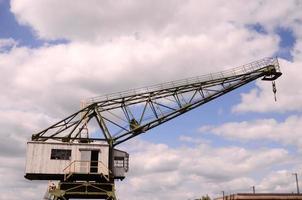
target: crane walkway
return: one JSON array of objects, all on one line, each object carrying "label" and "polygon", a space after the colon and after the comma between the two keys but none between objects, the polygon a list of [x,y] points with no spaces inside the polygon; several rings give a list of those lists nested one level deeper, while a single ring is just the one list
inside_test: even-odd
[{"label": "crane walkway", "polygon": [[273,58],[267,57],[269,58],[264,58],[260,60],[256,61],[231,69],[209,74],[173,81],[152,85],[147,87],[143,87],[131,89],[119,92],[112,93],[95,97],[89,99],[83,100],[84,106],[97,102],[101,102],[130,96],[153,92],[156,91],[161,90],[178,87],[180,86],[198,83],[204,82],[215,81],[226,78],[230,77],[239,76],[257,71],[262,69],[267,70],[270,66],[278,72],[280,72],[280,67],[277,58]]}]

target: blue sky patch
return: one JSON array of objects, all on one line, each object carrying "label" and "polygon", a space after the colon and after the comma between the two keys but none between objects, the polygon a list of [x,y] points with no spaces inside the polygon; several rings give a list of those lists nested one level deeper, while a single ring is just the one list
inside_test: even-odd
[{"label": "blue sky patch", "polygon": [[254,23],[256,24],[248,24],[246,27],[250,30],[256,31],[257,32],[261,34],[267,34],[267,32],[263,26],[259,23]]},{"label": "blue sky patch", "polygon": [[[279,46],[279,50],[273,55],[284,59],[289,60],[291,61],[293,58],[291,52],[295,44],[296,40],[292,29],[285,27],[278,26],[274,31],[280,38]],[[250,31],[255,31],[260,34],[264,34],[264,35],[268,34],[264,26],[259,23],[254,23],[256,24],[250,24],[246,25],[247,29],[252,30]]]},{"label": "blue sky patch", "polygon": [[280,37],[279,47],[279,51],[277,53],[276,51],[276,56],[292,61],[293,57],[291,53],[295,44],[296,40],[292,29],[284,27],[279,27],[275,29],[275,33]]},{"label": "blue sky patch", "polygon": [[44,45],[45,44],[53,45],[60,44],[64,44],[68,43],[68,41],[64,39],[52,40],[46,40],[40,39],[35,35],[34,31],[31,27],[23,25],[20,25],[13,14],[10,10],[10,5],[9,1],[0,1],[0,39],[2,38],[6,39],[7,38],[11,38],[17,41],[18,45],[22,46],[26,46],[30,48],[36,48]]},{"label": "blue sky patch", "polygon": [[15,40],[20,44],[18,45],[33,47],[37,47],[42,45],[43,41],[37,39],[34,35],[33,30],[30,29],[30,27],[21,25],[17,23],[17,22],[14,15],[10,12],[10,6],[9,1],[1,1],[0,4],[0,27],[1,25],[0,34],[0,38],[11,38]]}]

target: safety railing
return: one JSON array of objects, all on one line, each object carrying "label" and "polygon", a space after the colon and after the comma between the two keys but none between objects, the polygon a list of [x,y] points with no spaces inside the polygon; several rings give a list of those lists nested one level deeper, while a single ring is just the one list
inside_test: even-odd
[{"label": "safety railing", "polygon": [[106,101],[113,99],[121,98],[134,95],[161,90],[162,89],[166,89],[186,85],[214,80],[224,78],[251,73],[264,68],[269,67],[273,67],[276,71],[280,71],[279,63],[277,58],[265,58],[260,60],[234,68],[215,73],[194,77],[189,78],[187,79],[183,79],[175,81],[167,82],[160,84],[153,85],[148,87],[137,88],[115,93],[99,96],[82,101],[86,106],[95,102]]},{"label": "safety railing", "polygon": [[63,171],[66,175],[78,173],[76,174],[100,174],[107,175],[109,174],[109,170],[105,164],[103,162],[99,161],[90,161],[76,160],[72,162],[66,167],[65,167]]}]

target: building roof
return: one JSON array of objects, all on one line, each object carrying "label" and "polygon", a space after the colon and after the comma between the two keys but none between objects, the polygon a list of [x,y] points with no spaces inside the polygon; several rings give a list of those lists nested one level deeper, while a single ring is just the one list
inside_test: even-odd
[{"label": "building roof", "polygon": [[256,194],[250,193],[236,193],[238,194],[225,195],[224,198],[222,197],[215,198],[215,200],[257,200],[279,200],[302,200],[302,194],[286,193],[254,193]]}]

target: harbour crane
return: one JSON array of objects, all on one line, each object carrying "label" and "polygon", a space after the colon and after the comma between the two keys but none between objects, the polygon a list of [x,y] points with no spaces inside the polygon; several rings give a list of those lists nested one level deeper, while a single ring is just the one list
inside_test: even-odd
[{"label": "harbour crane", "polygon": [[117,146],[170,120],[219,97],[259,78],[265,81],[272,81],[274,95],[276,91],[275,80],[282,75],[277,58],[265,58],[235,68],[205,75],[139,88],[133,89],[92,98],[85,101],[80,110],[45,129],[33,135],[27,145],[27,157],[25,177],[30,180],[57,180],[58,184],[50,184],[48,190],[49,194],[53,199],[62,200],[81,198],[92,199],[103,199],[116,200],[114,182],[119,179],[123,180],[129,168],[129,154],[116,148]]}]

